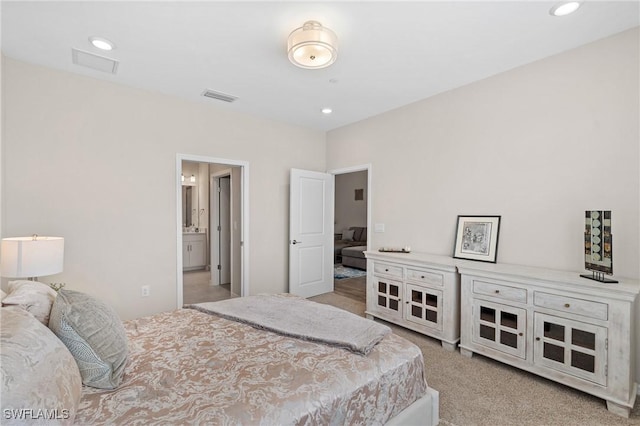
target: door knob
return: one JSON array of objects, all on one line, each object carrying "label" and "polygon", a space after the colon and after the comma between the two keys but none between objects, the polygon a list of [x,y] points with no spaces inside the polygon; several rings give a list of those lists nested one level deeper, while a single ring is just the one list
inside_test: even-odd
[{"label": "door knob", "polygon": [[293,241],[292,239],[292,243],[293,245],[297,244],[301,244],[303,242],[299,241],[298,241],[294,239]]}]

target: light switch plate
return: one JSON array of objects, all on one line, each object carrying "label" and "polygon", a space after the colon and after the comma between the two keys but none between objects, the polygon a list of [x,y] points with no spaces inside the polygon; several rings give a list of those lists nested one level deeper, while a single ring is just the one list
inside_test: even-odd
[{"label": "light switch plate", "polygon": [[376,223],[374,226],[374,232],[380,233],[385,232],[385,224],[381,223]]}]

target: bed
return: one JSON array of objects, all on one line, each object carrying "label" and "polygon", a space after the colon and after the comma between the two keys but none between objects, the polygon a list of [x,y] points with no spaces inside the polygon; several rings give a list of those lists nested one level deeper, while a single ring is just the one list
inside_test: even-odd
[{"label": "bed", "polygon": [[[312,424],[331,425],[354,424],[438,424],[438,392],[426,386],[422,353],[415,345],[392,333],[387,334],[364,355],[341,347],[286,335],[193,307],[123,322],[128,342],[128,355],[121,382],[115,389],[99,389],[83,385],[76,411],[60,422],[71,419],[76,424],[214,424],[237,425]],[[7,337],[3,326],[3,343]],[[8,348],[2,347],[3,358]]]}]

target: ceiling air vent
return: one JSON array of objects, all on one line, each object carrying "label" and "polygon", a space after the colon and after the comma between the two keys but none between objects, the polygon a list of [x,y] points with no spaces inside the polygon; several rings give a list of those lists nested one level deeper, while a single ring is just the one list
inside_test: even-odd
[{"label": "ceiling air vent", "polygon": [[202,93],[202,96],[230,103],[233,102],[238,99],[237,97],[208,89]]},{"label": "ceiling air vent", "polygon": [[72,62],[75,64],[87,67],[96,70],[109,73],[116,74],[119,62],[113,59],[105,57],[84,51],[78,49],[72,48]]}]

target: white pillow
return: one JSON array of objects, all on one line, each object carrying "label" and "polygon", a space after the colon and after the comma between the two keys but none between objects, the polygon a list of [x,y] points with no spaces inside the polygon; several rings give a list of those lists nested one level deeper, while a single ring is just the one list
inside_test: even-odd
[{"label": "white pillow", "polygon": [[48,325],[51,308],[55,299],[57,294],[49,285],[35,281],[21,280],[9,281],[9,294],[2,299],[2,306],[12,305],[16,305],[29,312],[47,327]]},{"label": "white pillow", "polygon": [[2,301],[7,295],[4,291],[0,289],[0,301]]},{"label": "white pillow", "polygon": [[342,234],[342,240],[347,241],[354,241],[354,230],[344,230]]},{"label": "white pillow", "polygon": [[[51,425],[73,424],[81,396],[82,390],[81,376],[74,358],[64,344],[46,327],[37,320],[34,316],[17,306],[0,308],[0,356],[2,360],[0,367],[2,380],[0,382],[2,425],[42,424]],[[31,410],[35,414],[42,410],[55,411],[55,420],[26,420],[18,417],[12,418],[7,416],[12,410]]]}]

